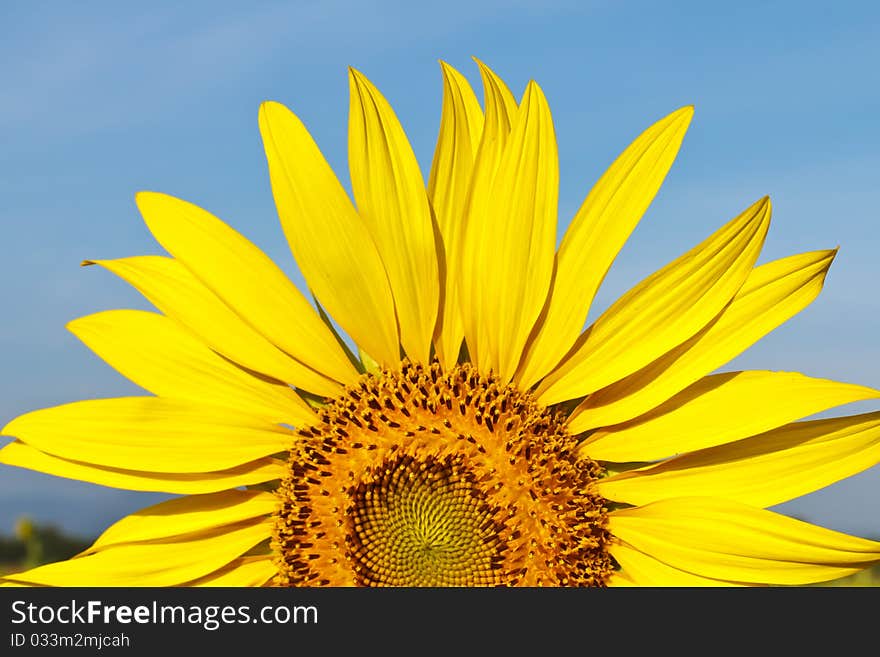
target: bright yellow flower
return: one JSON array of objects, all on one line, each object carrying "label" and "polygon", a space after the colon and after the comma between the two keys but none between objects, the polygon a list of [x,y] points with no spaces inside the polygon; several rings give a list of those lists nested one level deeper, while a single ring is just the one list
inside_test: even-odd
[{"label": "bright yellow flower", "polygon": [[95,262],[137,287],[162,314],[120,309],[74,320],[68,328],[110,365],[156,396],[82,401],[22,415],[2,431],[18,439],[0,451],[1,462],[107,486],[181,495],[118,521],[79,557],[7,576],[5,585],[675,585],[800,584],[831,580],[880,562],[880,543],[821,528],[764,510],[870,467],[878,461],[880,413],[798,422],[837,405],[880,397],[878,390],[785,372],[758,371],[711,373],[813,301],[836,252],[814,251],[755,266],[770,220],[770,201],[762,198],[680,258],[643,280],[583,330],[590,305],[615,256],[652,200],[676,156],[693,111],[683,107],[651,126],[624,151],[590,192],[556,249],[558,166],[554,129],[543,91],[532,81],[518,103],[503,82],[482,64],[485,109],[460,73],[443,64],[444,98],[439,137],[427,187],[403,130],[387,101],[359,72],[351,71],[349,150],[353,204],[299,119],[280,104],[265,103],[259,117],[274,198],[289,245],[319,310],[251,243],[203,209],[159,193],[140,193],[136,200],[149,228],[169,254]]}]

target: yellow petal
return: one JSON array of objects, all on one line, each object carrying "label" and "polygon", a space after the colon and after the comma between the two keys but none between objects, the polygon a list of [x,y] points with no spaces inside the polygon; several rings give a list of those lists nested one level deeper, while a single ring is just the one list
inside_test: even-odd
[{"label": "yellow petal", "polygon": [[18,438],[29,445],[59,457],[114,468],[172,473],[210,472],[241,465],[262,457],[287,450],[293,442],[292,431],[256,417],[216,406],[198,405],[191,402],[151,397],[133,397],[82,401],[31,412],[14,419],[0,433]]},{"label": "yellow petal", "polygon": [[314,411],[286,384],[274,383],[252,375],[219,356],[196,337],[173,320],[154,313],[132,310],[112,310],[91,315],[70,322],[66,327],[105,361],[136,384],[157,395],[209,404],[214,404],[260,416],[273,422],[304,426],[316,421]]},{"label": "yellow petal", "polygon": [[165,541],[188,534],[210,532],[219,528],[271,515],[278,505],[278,498],[272,493],[256,491],[228,490],[206,495],[191,495],[166,501],[138,511],[113,524],[86,550],[86,554],[124,543]]},{"label": "yellow petal", "polygon": [[223,568],[209,575],[187,583],[186,586],[201,587],[261,587],[267,585],[278,572],[271,555],[259,556],[249,556],[238,558]]},{"label": "yellow petal", "polygon": [[611,574],[606,581],[606,586],[610,588],[633,588],[641,586],[635,582],[635,580],[622,570],[618,570],[611,573]]},{"label": "yellow petal", "polygon": [[542,403],[549,404],[584,396],[633,373],[687,340],[703,328],[728,304],[744,283],[760,251],[770,220],[770,200],[764,197],[698,246],[641,282],[610,307],[582,336],[579,347],[539,386],[537,392]]},{"label": "yellow petal", "polygon": [[178,494],[193,494],[210,493],[275,480],[284,477],[287,471],[284,461],[272,458],[264,458],[230,469],[214,472],[181,474],[149,472],[102,467],[50,455],[17,440],[0,449],[0,463],[24,468],[56,476],[120,489]]},{"label": "yellow petal", "polygon": [[342,386],[300,363],[280,350],[249,325],[206,287],[182,264],[170,258],[159,256],[139,256],[121,259],[88,261],[84,264],[97,264],[109,270],[136,288],[158,309],[190,330],[217,352],[246,368],[323,396],[336,397],[342,390]]},{"label": "yellow petal", "polygon": [[360,361],[362,369],[367,373],[376,374],[380,369],[379,364],[368,354],[360,348],[358,351],[358,357]]},{"label": "yellow petal", "polygon": [[350,384],[357,380],[357,372],[334,337],[302,294],[276,265],[251,242],[208,212],[190,203],[160,193],[142,192],[136,196],[137,204],[147,225],[154,236],[165,249],[184,264],[198,279],[250,325],[281,349],[305,365],[341,383]]},{"label": "yellow petal", "polygon": [[451,245],[457,251],[459,300],[466,342],[470,359],[479,369],[487,373],[492,366],[488,346],[489,326],[481,319],[485,313],[482,282],[493,263],[483,260],[483,245],[492,239],[490,215],[494,201],[492,194],[493,185],[518,107],[513,95],[502,80],[484,64],[477,59],[484,87],[485,111],[484,125],[472,171],[471,183],[466,198],[465,220],[461,239]]},{"label": "yellow petal", "polygon": [[440,286],[437,247],[443,248],[435,242],[434,226],[423,179],[417,161],[404,132],[390,105],[377,89],[360,72],[350,69],[349,161],[353,192],[359,211],[375,241],[386,269],[393,293],[400,330],[400,339],[405,351],[413,360],[429,363],[430,348],[439,306]]},{"label": "yellow petal", "polygon": [[686,497],[659,501],[648,505],[614,511],[609,515],[609,529],[617,537],[643,552],[670,566],[705,577],[736,582],[793,585],[821,582],[848,575],[880,561],[880,543],[844,534],[728,500],[704,497]]},{"label": "yellow petal", "polygon": [[512,121],[518,109],[518,103],[507,85],[494,71],[475,56],[474,60],[478,67],[484,87],[486,110],[486,120],[488,121],[491,115],[492,121],[497,124],[490,138],[495,139],[501,137],[509,132]]},{"label": "yellow petal", "polygon": [[399,342],[393,298],[384,267],[373,239],[326,160],[301,121],[283,105],[267,101],[261,105],[259,119],[274,197],[283,228],[292,252],[304,277],[315,296],[350,337],[376,360],[389,368],[399,362]]},{"label": "yellow petal", "polygon": [[458,297],[458,281],[456,273],[460,267],[458,259],[460,252],[457,243],[461,240],[464,227],[466,201],[483,122],[483,115],[475,95],[465,78],[446,62],[441,62],[444,81],[444,92],[440,128],[428,184],[428,196],[433,208],[442,239],[445,258],[442,270],[444,285],[435,339],[435,355],[446,370],[456,364],[464,334]]},{"label": "yellow petal", "polygon": [[[611,544],[610,553],[622,568],[619,574],[624,576],[627,585],[631,585],[647,587],[704,587],[741,586],[738,584],[699,576],[670,566],[618,540]],[[616,584],[612,580],[611,585]]]},{"label": "yellow petal", "polygon": [[747,371],[712,375],[703,378],[648,414],[629,422],[595,432],[581,443],[581,451],[592,458],[617,462],[648,461],[731,442],[776,428],[788,423],[843,404],[880,397],[880,391],[861,386],[808,377],[798,373],[759,371]]},{"label": "yellow petal", "polygon": [[573,219],[563,238],[556,259],[556,270],[545,316],[520,368],[517,379],[522,388],[529,388],[555,366],[572,346],[582,329],[594,297],[617,254],[639,221],[658,191],[677,154],[693,113],[693,107],[684,107],[662,119],[646,130],[617,158],[592,189]]},{"label": "yellow petal", "polygon": [[689,340],[635,373],[587,397],[570,416],[569,429],[575,434],[597,427],[621,423],[651,410],[702,377],[726,363],[811,303],[821,290],[836,249],[801,254],[778,260],[754,269],[730,304],[705,328]]},{"label": "yellow petal", "polygon": [[7,580],[32,585],[94,587],[161,587],[179,585],[212,573],[232,562],[255,545],[268,538],[271,532],[271,523],[263,520],[246,524],[240,524],[209,535],[199,535],[194,538],[158,543],[124,544],[86,556],[41,566],[24,572],[7,575]]},{"label": "yellow petal", "polygon": [[665,498],[699,495],[727,498],[758,507],[772,506],[814,491],[870,468],[880,462],[880,412],[860,415],[795,423],[749,438],[677,457],[656,465],[615,475],[597,482],[597,491],[607,499],[632,504],[644,504]]},{"label": "yellow petal", "polygon": [[528,337],[545,303],[553,270],[558,192],[558,159],[552,121],[546,99],[537,84],[530,82],[516,115],[490,190],[491,203],[486,207],[481,226],[468,234],[471,267],[482,269],[482,276],[473,282],[481,289],[471,297],[478,305],[470,309],[476,322],[485,327],[486,340],[479,348],[479,368],[493,370],[502,381],[509,381],[514,375]]}]

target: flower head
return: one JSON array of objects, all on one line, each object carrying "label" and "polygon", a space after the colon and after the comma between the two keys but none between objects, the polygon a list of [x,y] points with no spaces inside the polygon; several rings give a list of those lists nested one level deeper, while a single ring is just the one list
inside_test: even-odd
[{"label": "flower head", "polygon": [[136,201],[151,232],[170,255],[92,261],[135,286],[160,312],[111,310],[72,321],[68,328],[109,364],[153,395],[84,401],[28,413],[10,422],[2,432],[18,439],[0,450],[0,462],[108,486],[180,495],[118,521],[80,556],[2,578],[4,585],[417,585],[711,585],[800,584],[830,580],[880,562],[880,543],[814,526],[765,510],[875,465],[880,443],[880,413],[801,421],[835,406],[880,397],[879,391],[783,371],[713,372],[809,304],[818,295],[836,251],[806,252],[755,266],[771,219],[769,199],[759,199],[695,247],[638,284],[583,329],[594,297],[613,260],[658,191],[687,131],[693,108],[683,107],[649,127],[618,157],[586,197],[556,249],[558,162],[551,112],[539,86],[531,81],[519,101],[482,62],[483,108],[462,74],[443,63],[444,98],[439,136],[427,186],[392,106],[362,74],[352,70],[349,143],[353,203],[300,120],[284,106],[265,102],[259,115],[272,189],[289,246],[314,298],[314,306],[255,245],[203,209],[163,194],[141,192]]}]

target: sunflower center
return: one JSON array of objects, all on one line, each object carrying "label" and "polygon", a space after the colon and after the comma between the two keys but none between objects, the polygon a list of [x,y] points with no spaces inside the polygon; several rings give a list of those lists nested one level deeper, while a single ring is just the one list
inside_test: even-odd
[{"label": "sunflower center", "polygon": [[400,370],[368,375],[324,407],[319,423],[299,431],[298,441],[290,450],[289,473],[278,490],[281,503],[275,518],[273,541],[280,585],[450,586],[537,585],[602,585],[614,566],[608,555],[605,502],[591,486],[603,474],[598,463],[576,456],[576,439],[566,432],[562,417],[537,404],[529,394],[479,374],[467,363],[444,373],[436,362],[428,368],[404,362]]},{"label": "sunflower center", "polygon": [[461,456],[448,455],[439,460],[431,455],[422,460],[401,456],[384,463],[360,482],[352,492],[349,513],[351,520],[350,547],[352,559],[363,583],[371,585],[406,586],[470,586],[495,584],[494,564],[500,560],[504,547],[500,537],[505,526],[496,519],[499,510],[482,500],[473,474],[463,466]]}]

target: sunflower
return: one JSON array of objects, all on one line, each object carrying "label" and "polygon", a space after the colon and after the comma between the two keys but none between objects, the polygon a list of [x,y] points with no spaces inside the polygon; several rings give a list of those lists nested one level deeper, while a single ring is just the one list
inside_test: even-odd
[{"label": "sunflower", "polygon": [[832,407],[880,397],[870,388],[777,371],[714,372],[817,298],[836,250],[818,250],[756,265],[770,220],[770,200],[760,199],[702,242],[631,289],[584,329],[595,291],[672,166],[693,112],[685,106],[653,124],[618,157],[586,197],[556,249],[558,161],[551,114],[540,86],[530,81],[519,103],[493,71],[478,61],[484,89],[483,108],[462,74],[442,63],[444,94],[438,141],[427,186],[403,130],[387,100],[361,73],[350,70],[349,161],[354,204],[299,119],[281,104],[264,103],[258,113],[273,194],[287,240],[315,303],[311,303],[259,249],[213,215],[185,201],[146,191],[135,200],[151,232],[170,255],[93,261],[137,288],[160,312],[113,310],[74,320],[68,328],[103,360],[154,396],[81,401],[20,415],[2,431],[17,439],[0,451],[1,462],[106,486],[177,495],[116,522],[85,553],[5,577],[4,585],[202,586],[795,585],[835,579],[880,562],[880,543],[814,526],[766,509],[874,466],[880,449],[880,413],[803,421]]}]

